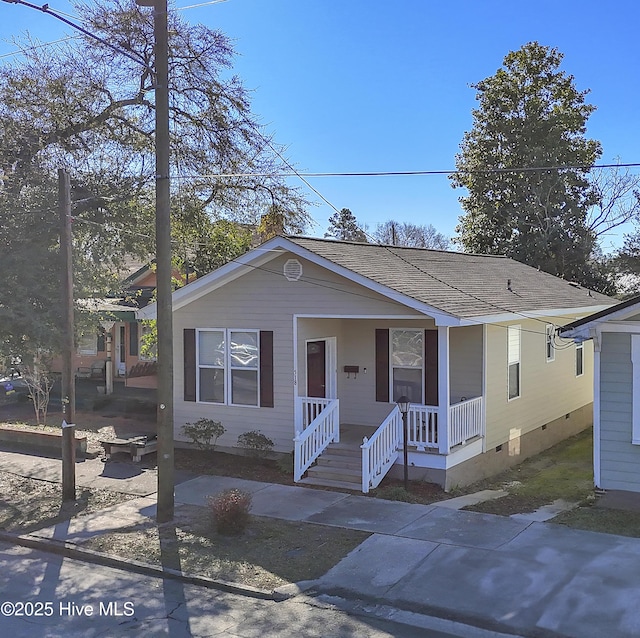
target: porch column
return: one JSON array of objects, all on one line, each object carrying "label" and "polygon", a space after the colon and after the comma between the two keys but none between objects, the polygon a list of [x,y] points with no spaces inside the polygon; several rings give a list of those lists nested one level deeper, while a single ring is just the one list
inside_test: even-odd
[{"label": "porch column", "polygon": [[105,394],[109,395],[113,393],[113,374],[112,351],[112,331],[116,322],[110,321],[102,321],[101,324],[105,331],[106,350],[105,373]]},{"label": "porch column", "polygon": [[449,454],[449,414],[450,392],[449,355],[449,326],[438,326],[438,425],[438,445],[440,454]]}]

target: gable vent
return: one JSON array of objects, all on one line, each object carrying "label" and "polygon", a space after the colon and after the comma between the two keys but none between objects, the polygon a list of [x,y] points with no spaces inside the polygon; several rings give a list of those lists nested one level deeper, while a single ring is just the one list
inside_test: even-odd
[{"label": "gable vent", "polygon": [[301,278],[303,270],[302,269],[302,264],[296,259],[288,259],[284,265],[283,272],[285,278],[289,281],[297,281]]}]

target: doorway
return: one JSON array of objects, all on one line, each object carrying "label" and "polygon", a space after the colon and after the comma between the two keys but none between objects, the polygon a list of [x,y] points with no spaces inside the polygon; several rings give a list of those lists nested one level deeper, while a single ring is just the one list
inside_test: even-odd
[{"label": "doorway", "polygon": [[337,397],[337,367],[336,363],[337,357],[336,352],[337,348],[335,336],[306,342],[306,362],[307,396],[332,399]]}]

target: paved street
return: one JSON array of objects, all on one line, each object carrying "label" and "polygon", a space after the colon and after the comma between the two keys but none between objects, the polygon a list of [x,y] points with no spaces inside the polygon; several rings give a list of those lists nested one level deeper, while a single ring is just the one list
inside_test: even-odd
[{"label": "paved street", "polygon": [[21,638],[120,636],[169,636],[179,638],[191,636],[262,637],[268,636],[305,638],[344,637],[380,638],[389,636],[439,638],[462,635],[466,638],[490,638],[498,635],[468,627],[458,626],[436,619],[412,618],[419,626],[402,625],[383,619],[350,615],[332,605],[330,599],[314,600],[302,597],[283,602],[261,600],[132,573],[77,561],[20,547],[0,544],[0,635]]}]

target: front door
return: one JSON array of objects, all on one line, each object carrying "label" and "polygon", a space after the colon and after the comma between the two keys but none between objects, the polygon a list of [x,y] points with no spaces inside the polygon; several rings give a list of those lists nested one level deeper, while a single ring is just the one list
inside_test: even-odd
[{"label": "front door", "polygon": [[317,341],[308,341],[306,345],[307,375],[307,397],[315,397],[326,398],[326,344],[325,340],[319,340]]},{"label": "front door", "polygon": [[116,335],[116,361],[118,373],[119,376],[124,376],[126,372],[126,352],[125,327],[124,325],[120,325],[117,330]]}]

